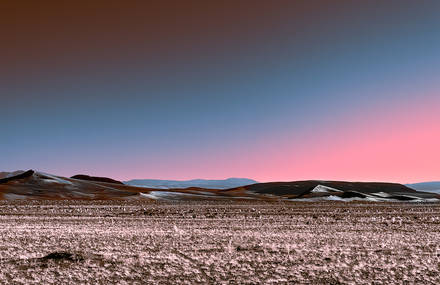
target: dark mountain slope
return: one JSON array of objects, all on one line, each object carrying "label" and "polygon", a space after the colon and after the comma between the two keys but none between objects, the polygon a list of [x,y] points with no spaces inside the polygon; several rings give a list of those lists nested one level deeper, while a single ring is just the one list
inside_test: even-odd
[{"label": "dark mountain slope", "polygon": [[[226,190],[224,191],[238,191],[239,189],[256,194],[267,194],[279,196],[285,196],[292,198],[312,197],[333,195],[345,198],[357,197],[361,198],[371,194],[380,193],[385,193],[389,195],[386,197],[401,197],[401,195],[411,195],[417,197],[425,198],[438,197],[430,193],[420,192],[401,184],[395,183],[373,182],[355,182],[333,181],[307,180],[309,181],[279,182],[260,183]],[[321,186],[328,187],[328,190],[314,191],[317,186]],[[407,199],[403,197],[402,200]]]},{"label": "dark mountain slope", "polygon": [[12,176],[0,179],[0,184],[9,182],[10,181],[18,180],[21,179],[26,178],[32,176],[35,172],[32,170],[28,170],[28,171]]},{"label": "dark mountain slope", "polygon": [[110,183],[123,185],[125,184],[121,182],[110,178],[104,177],[98,177],[79,174],[80,175],[75,175],[70,178],[75,179],[89,181],[101,182]]},{"label": "dark mountain slope", "polygon": [[394,183],[372,182],[355,182],[329,181],[309,180],[308,181],[278,182],[261,183],[244,186],[247,190],[254,192],[263,194],[286,195],[290,194],[299,195],[306,194],[319,185],[335,188],[342,191],[357,191],[363,193],[386,192],[386,193],[393,192],[398,192],[413,193],[417,191],[401,184]]}]

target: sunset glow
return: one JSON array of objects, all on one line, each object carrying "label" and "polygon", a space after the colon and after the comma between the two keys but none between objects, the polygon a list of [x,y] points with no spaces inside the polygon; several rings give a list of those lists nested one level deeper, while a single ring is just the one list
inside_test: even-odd
[{"label": "sunset glow", "polygon": [[261,181],[286,181],[312,179],[408,182],[438,180],[440,176],[440,64],[439,1],[427,1],[424,6],[415,1],[385,1],[377,3],[341,1],[331,5],[328,1],[240,1],[177,1],[172,6],[159,1],[132,1],[117,6],[115,1],[71,2],[68,6],[57,1],[26,5],[11,1],[1,7],[0,21],[3,33],[0,57],[0,84],[2,132],[0,170],[34,169],[66,176],[82,173],[124,180],[136,178],[176,179],[246,177]]}]

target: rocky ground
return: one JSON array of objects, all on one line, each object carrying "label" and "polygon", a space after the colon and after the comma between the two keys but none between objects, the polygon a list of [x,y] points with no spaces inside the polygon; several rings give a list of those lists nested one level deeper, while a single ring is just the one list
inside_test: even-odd
[{"label": "rocky ground", "polygon": [[440,284],[440,204],[414,203],[390,203],[328,202],[316,203],[298,202],[294,203],[246,202],[209,202],[159,203],[132,201],[92,201],[1,201],[0,209],[0,283],[21,284],[70,284],[75,283],[116,284],[196,284],[268,284],[272,283],[309,284]]}]

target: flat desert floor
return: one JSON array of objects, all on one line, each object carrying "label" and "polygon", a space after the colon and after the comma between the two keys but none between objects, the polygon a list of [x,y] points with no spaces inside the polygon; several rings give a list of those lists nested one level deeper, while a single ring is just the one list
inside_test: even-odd
[{"label": "flat desert floor", "polygon": [[440,284],[440,205],[411,203],[361,203],[325,202],[321,203],[217,202],[156,203],[120,201],[87,202],[71,201],[2,201],[0,207],[0,283],[17,284],[78,284],[82,283],[105,284],[272,284]]}]

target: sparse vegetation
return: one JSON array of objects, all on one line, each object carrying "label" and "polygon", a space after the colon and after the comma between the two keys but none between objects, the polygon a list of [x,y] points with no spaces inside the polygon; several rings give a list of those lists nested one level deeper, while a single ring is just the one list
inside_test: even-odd
[{"label": "sparse vegetation", "polygon": [[336,202],[314,203],[222,202],[149,203],[138,201],[18,201],[10,202],[2,201],[0,205],[0,283],[33,283],[37,284],[64,283],[181,283],[185,284],[204,283],[266,284],[275,283],[323,284],[416,284],[438,284],[440,280],[440,204],[368,203],[344,203]]}]

